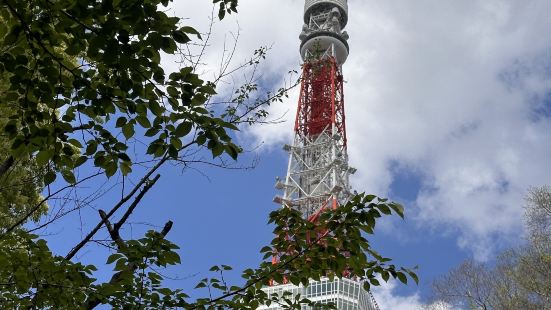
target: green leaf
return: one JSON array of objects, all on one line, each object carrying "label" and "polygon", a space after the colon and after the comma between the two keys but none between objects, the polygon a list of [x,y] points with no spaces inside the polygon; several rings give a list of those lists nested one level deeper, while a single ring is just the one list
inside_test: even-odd
[{"label": "green leaf", "polygon": [[160,293],[166,296],[170,295],[174,292],[173,291],[167,288],[159,288],[161,289],[156,290]]},{"label": "green leaf", "polygon": [[179,96],[179,92],[178,91],[175,87],[171,86],[169,86],[168,88],[167,86],[167,91],[170,96],[173,97],[177,97]]},{"label": "green leaf", "polygon": [[165,110],[157,101],[150,101],[149,104],[149,108],[153,113],[156,116],[161,116]]},{"label": "green leaf", "polygon": [[402,268],[404,270],[408,273],[410,277],[414,280],[417,285],[419,284],[419,280],[418,275],[414,272],[413,271]]},{"label": "green leaf", "polygon": [[74,163],[75,168],[80,166],[85,163],[88,159],[88,157],[84,156],[79,156],[75,161],[75,165]]},{"label": "green leaf", "polygon": [[195,287],[196,289],[198,288],[202,288],[206,287],[206,284],[203,282],[198,283]]},{"label": "green leaf", "polygon": [[159,131],[162,129],[159,127],[153,127],[149,129],[145,132],[145,136],[150,137],[152,137],[159,133]]},{"label": "green leaf", "polygon": [[369,291],[371,286],[370,287],[370,283],[367,281],[366,280],[363,284],[363,287],[365,291]]},{"label": "green leaf", "polygon": [[149,120],[146,116],[140,116],[136,117],[136,121],[143,127],[146,128],[150,128],[151,126],[151,124]]},{"label": "green leaf", "polygon": [[111,264],[117,260],[123,257],[124,256],[120,253],[115,253],[111,255],[107,258],[106,264]]},{"label": "green leaf", "polygon": [[174,137],[170,139],[170,142],[172,146],[173,146],[176,151],[176,152],[182,148],[183,147],[182,140],[178,138],[174,138]]},{"label": "green leaf", "polygon": [[381,275],[382,279],[386,282],[388,282],[390,276],[388,272],[382,272]]},{"label": "green leaf", "polygon": [[183,32],[193,34],[199,37],[200,39],[200,34],[195,28],[188,26],[183,26],[185,27],[181,27],[179,30]]},{"label": "green leaf", "polygon": [[80,141],[79,141],[75,139],[69,139],[68,142],[74,146],[80,149],[83,147]]},{"label": "green leaf", "polygon": [[17,131],[17,126],[15,121],[10,121],[5,125],[4,130],[7,134],[15,134]]},{"label": "green leaf", "polygon": [[366,195],[364,198],[364,202],[367,203],[373,201],[376,197],[375,195],[369,194],[370,195]]},{"label": "green leaf", "polygon": [[237,160],[238,154],[239,154],[241,150],[235,145],[231,143],[230,143],[225,146],[225,150],[226,152],[232,159]]},{"label": "green leaf", "polygon": [[114,270],[117,271],[122,271],[126,269],[126,267],[127,259],[123,258],[121,258],[117,260],[116,263]]},{"label": "green leaf", "polygon": [[62,176],[65,180],[66,181],[71,184],[75,184],[76,183],[76,179],[72,171],[66,170],[62,170],[61,172]]},{"label": "green leaf", "polygon": [[181,259],[179,255],[175,252],[166,252],[164,257],[167,263],[171,265],[177,264],[181,263]]},{"label": "green leaf", "polygon": [[147,154],[151,154],[151,155],[155,154],[160,147],[161,145],[156,141],[154,141],[154,142],[150,144],[146,152]]},{"label": "green leaf", "polygon": [[44,176],[44,181],[45,185],[51,184],[51,183],[55,181],[56,177],[56,173],[50,170]]},{"label": "green leaf", "polygon": [[35,157],[36,162],[39,166],[43,166],[47,164],[51,158],[53,154],[52,153],[50,150],[40,150]]},{"label": "green leaf", "polygon": [[404,284],[407,284],[407,278],[405,274],[401,272],[397,272],[396,277],[397,275],[398,280]]},{"label": "green leaf", "polygon": [[183,31],[179,30],[173,32],[172,35],[175,41],[181,44],[184,44],[190,42],[191,40]]},{"label": "green leaf", "polygon": [[224,3],[220,3],[219,9],[218,12],[218,17],[221,21],[225,16],[225,8]]},{"label": "green leaf", "polygon": [[392,202],[394,203],[391,203],[387,205],[394,210],[400,217],[404,218],[404,208],[401,204]]},{"label": "green leaf", "polygon": [[98,145],[96,140],[89,140],[88,143],[86,150],[86,155],[92,155],[97,151],[97,147]]},{"label": "green leaf", "polygon": [[209,95],[216,95],[217,93],[213,85],[205,85],[200,87],[199,91],[205,93]]},{"label": "green leaf", "polygon": [[130,162],[131,160],[129,156],[125,153],[118,153],[117,155],[119,159],[124,160],[122,161]]},{"label": "green leaf", "polygon": [[[215,158],[219,156],[224,152],[225,148],[225,147],[223,144],[219,143],[216,142],[212,148],[212,152],[213,158]],[[213,140],[212,140],[210,141],[215,141]]]},{"label": "green leaf", "polygon": [[118,166],[115,162],[111,161],[109,161],[105,167],[104,167],[106,175],[109,178],[115,174],[117,172]]},{"label": "green leaf", "polygon": [[134,125],[130,123],[126,123],[122,128],[123,135],[124,135],[126,139],[130,139],[134,134],[135,133],[134,129]]},{"label": "green leaf", "polygon": [[123,176],[127,176],[128,174],[132,172],[131,163],[126,161],[124,161],[120,163],[120,169]]},{"label": "green leaf", "polygon": [[127,118],[125,117],[119,117],[116,122],[116,127],[119,128],[123,126],[127,123]]},{"label": "green leaf", "polygon": [[186,135],[191,131],[193,124],[190,122],[188,122],[184,121],[177,126],[173,133],[176,137],[182,137]]},{"label": "green leaf", "polygon": [[198,134],[197,140],[197,144],[199,145],[203,145],[206,141],[206,136],[204,134],[200,134],[199,136]]},{"label": "green leaf", "polygon": [[376,207],[384,214],[389,215],[391,214],[391,210],[390,209],[387,205],[383,204],[381,204]]}]

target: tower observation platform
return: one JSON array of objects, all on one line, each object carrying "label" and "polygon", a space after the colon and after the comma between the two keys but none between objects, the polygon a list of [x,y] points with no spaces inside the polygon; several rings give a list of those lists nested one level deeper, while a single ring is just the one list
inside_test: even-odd
[{"label": "tower observation platform", "polygon": [[[330,212],[347,202],[352,195],[348,176],[356,171],[348,165],[342,67],[349,55],[348,34],[345,30],[348,20],[348,0],[305,0],[304,13],[304,23],[300,36],[300,54],[303,61],[302,76],[298,107],[294,127],[294,139],[292,145],[285,145],[283,149],[289,153],[288,171],[285,179],[276,183],[276,188],[282,191],[282,195],[274,197],[274,202],[285,208],[293,208],[300,211],[305,219],[315,222],[320,212]],[[270,286],[263,289],[269,294],[279,294],[288,291],[319,303],[335,303],[338,309],[353,310],[380,310],[370,292],[363,289],[362,283],[354,278],[344,277],[331,280],[323,278],[319,281],[313,281],[306,287],[283,283]],[[260,308],[274,310],[281,308],[273,306]],[[274,263],[278,263],[278,259],[274,256]]]}]

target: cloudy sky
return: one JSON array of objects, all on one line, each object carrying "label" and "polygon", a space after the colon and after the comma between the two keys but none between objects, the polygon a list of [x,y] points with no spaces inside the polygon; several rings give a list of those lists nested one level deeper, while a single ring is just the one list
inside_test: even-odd
[{"label": "cloudy sky", "polygon": [[[347,30],[350,35],[351,54],[343,69],[347,83],[345,89],[350,160],[358,170],[352,181],[357,190],[372,192],[404,202],[407,206],[408,222],[394,221],[383,223],[379,242],[405,264],[419,264],[421,276],[426,275],[426,283],[467,256],[487,261],[501,248],[516,244],[522,240],[522,212],[523,198],[528,187],[551,183],[548,167],[551,145],[551,38],[546,31],[551,28],[551,2],[545,0],[517,1],[472,0],[460,1],[349,0],[350,14]],[[235,61],[244,59],[262,44],[272,46],[262,72],[266,81],[281,81],[289,70],[299,68],[298,41],[304,0],[241,0],[238,15],[216,25],[206,62],[210,64],[220,57],[224,39],[228,42],[239,28],[239,39]],[[260,145],[260,161],[270,161],[274,175],[284,175],[286,163],[279,145],[291,141],[291,125],[297,100],[294,92],[290,99],[282,104],[272,106],[272,115],[284,115],[288,122],[270,126],[259,126],[245,132],[240,138],[243,144]],[[427,296],[428,285],[422,285],[400,295],[392,284],[380,292],[380,304],[395,309],[414,309],[416,302]],[[193,16],[189,23],[206,30],[205,18],[212,9],[207,1],[179,1],[174,11],[178,16]]]},{"label": "cloudy sky", "polygon": [[[408,223],[397,221],[382,224],[382,241],[404,246],[408,251],[392,250],[400,261],[420,264],[422,272],[429,268],[416,261],[415,248],[424,249],[431,241],[457,260],[471,256],[479,260],[488,260],[501,248],[520,242],[522,238],[522,212],[523,198],[528,187],[551,183],[548,167],[551,149],[551,37],[547,33],[551,26],[551,2],[544,0],[477,0],[460,1],[350,0],[350,21],[347,27],[350,37],[351,54],[343,69],[347,83],[345,89],[350,161],[359,170],[352,182],[358,190],[373,192],[407,204]],[[213,43],[208,57],[219,58],[221,37],[240,30],[236,59],[243,59],[260,45],[274,45],[262,72],[267,80],[279,81],[288,70],[299,68],[298,37],[301,25],[303,0],[241,0],[238,15],[216,25],[215,32],[219,37]],[[262,160],[280,151],[280,145],[291,140],[291,123],[287,122],[274,126],[258,126],[241,136],[244,143],[263,143],[259,151]],[[188,14],[200,29],[210,10],[209,5],[190,0],[179,2],[176,14]],[[287,102],[272,107],[273,116],[285,114],[287,120],[294,119],[295,93]],[[401,309],[413,309],[419,295],[403,296]],[[439,262],[437,257],[430,261],[443,270],[454,263]],[[283,176],[286,162],[271,162]],[[382,291],[383,299],[389,299],[389,287]],[[382,301],[383,306],[398,301]],[[436,247],[434,256],[443,254]]]},{"label": "cloudy sky", "polygon": [[[388,220],[381,223],[372,242],[383,253],[405,266],[419,265],[420,286],[391,283],[374,292],[382,309],[414,309],[429,298],[431,281],[468,257],[488,262],[499,249],[522,242],[523,197],[530,186],[550,184],[549,159],[551,152],[551,35],[551,0],[349,0],[350,57],[344,66],[346,111],[350,161],[358,170],[352,181],[355,189],[388,197],[406,204],[406,221]],[[178,285],[194,285],[211,265],[226,263],[240,268],[253,265],[259,261],[258,250],[271,239],[271,229],[266,224],[267,214],[277,206],[270,201],[277,192],[273,187],[275,177],[285,175],[287,159],[280,145],[290,142],[297,96],[295,90],[289,99],[270,108],[272,115],[287,121],[278,124],[245,128],[237,139],[254,152],[249,157],[258,157],[257,169],[232,171],[203,168],[200,172],[182,175],[178,169],[165,171],[156,192],[152,192],[143,203],[163,207],[163,212],[154,209],[137,210],[135,223],[141,220],[161,225],[169,218],[176,222],[171,239],[182,247],[183,269],[177,272]],[[273,46],[259,72],[264,88],[277,87],[287,78],[286,71],[300,69],[298,50],[304,0],[239,0],[239,13],[215,24],[201,70],[206,78],[215,74],[224,50],[239,32],[234,64],[246,59],[260,46]],[[177,0],[169,13],[186,19],[186,23],[206,33],[212,8],[209,0]],[[173,58],[164,58],[167,69],[177,68]],[[63,248],[68,240],[54,241],[54,247]],[[94,260],[90,252],[80,257]]]}]

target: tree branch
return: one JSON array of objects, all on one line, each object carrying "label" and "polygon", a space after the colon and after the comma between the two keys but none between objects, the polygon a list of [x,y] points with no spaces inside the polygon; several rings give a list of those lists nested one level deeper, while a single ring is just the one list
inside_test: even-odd
[{"label": "tree branch", "polygon": [[127,220],[137,206],[140,201],[148,190],[152,187],[153,187],[160,177],[160,175],[156,175],[153,179],[146,184],[143,189],[136,198],[119,221],[114,225],[114,230],[118,232],[122,226]]},{"label": "tree branch", "polygon": [[101,220],[88,235],[71,250],[64,258],[69,260],[73,258],[76,253],[82,249],[86,243],[88,243],[93,236],[97,233],[110,217],[132,197],[138,190],[143,184],[146,184],[138,195],[134,200],[131,206],[132,210],[138,204],[145,194],[161,175],[157,175],[153,180],[155,181],[149,181],[149,177],[169,158],[165,155],[162,160],[153,167],[140,181],[133,189],[130,193],[121,199]]},{"label": "tree branch", "polygon": [[100,209],[99,212],[100,217],[105,223],[107,229],[112,239],[117,245],[118,249],[124,249],[125,247],[124,243],[120,235],[119,229],[114,229],[109,220],[105,211]]},{"label": "tree branch", "polygon": [[[135,186],[131,191],[131,192],[121,199],[106,215],[106,219],[108,219],[125,203],[139,190],[142,185],[149,181],[149,177],[156,171],[170,158],[168,153],[165,153],[161,158],[149,171]],[[68,253],[65,257],[65,259],[70,259],[74,257],[78,251],[82,249],[86,243],[90,241],[93,236],[100,230],[104,223],[105,223],[103,218],[87,236]],[[196,143],[197,142],[193,140],[183,146],[178,150],[179,152]],[[144,191],[147,186],[144,187]]]}]

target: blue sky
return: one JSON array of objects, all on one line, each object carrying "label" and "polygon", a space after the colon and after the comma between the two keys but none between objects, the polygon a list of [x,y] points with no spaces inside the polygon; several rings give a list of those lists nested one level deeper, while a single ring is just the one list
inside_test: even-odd
[{"label": "blue sky", "polygon": [[[359,170],[352,180],[355,189],[389,197],[406,205],[406,220],[394,219],[382,221],[373,239],[374,245],[385,255],[406,266],[419,265],[420,285],[399,286],[388,285],[374,292],[383,309],[414,309],[429,297],[431,281],[468,257],[489,262],[499,250],[522,242],[522,199],[529,187],[551,183],[548,171],[551,148],[551,38],[547,33],[551,26],[551,2],[546,0],[512,1],[486,0],[458,1],[350,0],[349,31],[351,54],[344,67],[347,126],[351,164]],[[297,97],[295,90],[289,99],[270,108],[272,115],[287,122],[243,129],[236,139],[250,151],[239,162],[244,165],[258,159],[256,168],[248,170],[227,170],[201,166],[183,171],[179,166],[165,166],[158,185],[149,193],[131,219],[134,224],[125,233],[136,236],[149,227],[145,223],[161,226],[169,219],[176,223],[168,238],[180,245],[183,264],[169,273],[179,279],[170,283],[189,288],[207,274],[211,264],[229,264],[238,270],[259,263],[258,250],[271,239],[271,229],[266,224],[268,212],[278,207],[273,203],[275,176],[285,176],[287,157],[280,145],[290,142]],[[299,68],[298,37],[301,27],[303,0],[240,0],[239,14],[215,25],[201,71],[206,79],[215,73],[224,47],[239,31],[239,39],[234,59],[235,64],[248,57],[261,45],[273,46],[260,71],[265,88],[282,84],[287,71]],[[81,221],[85,233],[97,219],[97,212],[88,207],[62,220],[61,228],[46,232],[53,247],[64,253],[81,235]],[[210,1],[181,0],[169,11],[203,31],[207,30],[206,18],[211,12]],[[104,263],[106,253],[97,247],[79,256],[84,261]],[[114,189],[91,206],[99,208],[121,194]],[[172,57],[164,57],[165,66],[169,71],[177,68]],[[232,82],[243,77],[230,77],[220,90],[221,94],[229,89]]]}]

